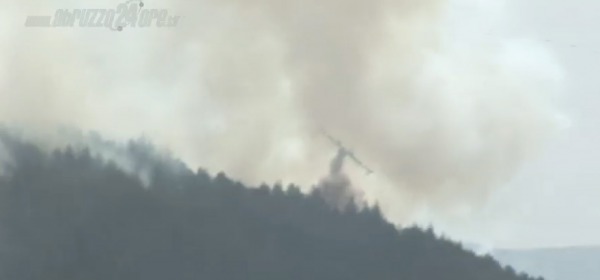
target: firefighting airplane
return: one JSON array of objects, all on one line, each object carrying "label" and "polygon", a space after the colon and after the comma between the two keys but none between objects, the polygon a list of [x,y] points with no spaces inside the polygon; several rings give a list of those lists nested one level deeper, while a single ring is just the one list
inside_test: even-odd
[{"label": "firefighting airplane", "polygon": [[342,157],[346,157],[346,156],[353,160],[356,164],[365,170],[367,175],[369,175],[373,173],[373,171],[369,168],[356,157],[352,150],[351,150],[347,148],[337,139],[333,137],[325,131],[321,131],[321,133],[327,137],[334,145],[338,147],[338,154],[342,156]]}]

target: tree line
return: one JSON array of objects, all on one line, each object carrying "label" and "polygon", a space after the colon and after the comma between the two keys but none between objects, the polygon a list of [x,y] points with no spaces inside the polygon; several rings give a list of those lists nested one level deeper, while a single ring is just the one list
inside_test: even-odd
[{"label": "tree line", "polygon": [[105,157],[85,147],[69,147],[48,152],[34,144],[5,132],[0,134],[0,149],[4,150],[0,180],[0,279],[38,280],[175,279],[258,279],[385,279],[410,280],[539,280],[505,267],[489,256],[479,256],[463,248],[461,244],[440,238],[430,229],[398,228],[386,221],[377,206],[360,208],[351,203],[342,211],[328,207],[317,189],[305,194],[295,185],[283,186],[279,184],[249,187],[221,173],[212,176],[202,169],[193,171],[177,160],[160,154],[150,145],[142,141],[134,141],[121,146],[107,142],[102,143],[115,149],[126,162]]}]

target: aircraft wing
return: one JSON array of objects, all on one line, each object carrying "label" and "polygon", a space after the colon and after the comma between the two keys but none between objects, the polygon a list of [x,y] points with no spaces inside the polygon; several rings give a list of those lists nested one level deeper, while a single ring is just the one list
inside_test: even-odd
[{"label": "aircraft wing", "polygon": [[321,131],[333,144],[341,148],[344,148],[341,142],[342,141],[340,141],[336,139],[332,136],[326,132],[325,131]]},{"label": "aircraft wing", "polygon": [[352,153],[348,153],[348,156],[358,165],[364,169],[367,173],[369,175],[373,173],[373,171],[369,168]]},{"label": "aircraft wing", "polygon": [[367,176],[373,173],[373,171],[369,168],[356,157],[352,151],[343,146],[343,145],[340,141],[321,129],[320,132],[324,135],[335,145],[340,149],[358,165],[362,168],[367,172]]}]

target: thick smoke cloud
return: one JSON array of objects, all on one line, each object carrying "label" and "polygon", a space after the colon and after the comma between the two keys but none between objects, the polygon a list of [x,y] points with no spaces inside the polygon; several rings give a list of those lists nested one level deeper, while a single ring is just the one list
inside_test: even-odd
[{"label": "thick smoke cloud", "polygon": [[350,203],[357,205],[363,204],[362,197],[362,192],[358,189],[354,189],[348,176],[343,170],[344,162],[347,157],[346,151],[339,149],[337,153],[330,163],[329,172],[325,177],[321,179],[317,185],[319,192],[327,203],[331,206],[339,210],[344,211],[348,207]]},{"label": "thick smoke cloud", "polygon": [[362,188],[369,199],[379,201],[385,211],[403,217],[419,206],[447,208],[459,204],[474,205],[496,185],[508,180],[515,169],[555,130],[559,114],[554,102],[563,77],[551,54],[533,41],[511,35],[508,9],[497,2],[469,0],[308,0],[218,0],[187,1],[149,2],[144,7],[166,8],[182,17],[178,27],[170,29],[132,29],[117,33],[103,29],[34,29],[21,26],[27,14],[52,14],[56,8],[111,8],[117,5],[111,1],[77,2],[10,2],[2,13],[0,40],[0,122],[47,132],[62,126],[98,131],[110,139],[122,140],[143,135],[161,146],[167,147],[192,166],[204,166],[214,172],[221,170],[250,183],[283,179],[309,186],[324,175],[333,149],[317,132],[321,127],[345,141],[376,173],[369,178],[347,166],[355,188]]}]

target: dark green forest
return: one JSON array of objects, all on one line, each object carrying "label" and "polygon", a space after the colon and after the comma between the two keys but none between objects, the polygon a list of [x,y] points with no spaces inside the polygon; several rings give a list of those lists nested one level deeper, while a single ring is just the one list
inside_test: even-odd
[{"label": "dark green forest", "polygon": [[[113,280],[254,279],[259,280],[280,279],[314,279],[479,280],[521,280],[536,279],[502,266],[490,256],[481,257],[464,249],[460,244],[439,237],[430,229],[425,230],[414,227],[398,228],[385,220],[377,207],[358,208],[351,203],[344,212],[333,209],[324,202],[317,189],[305,194],[296,186],[266,185],[249,187],[222,174],[211,175],[203,170],[193,171],[176,159],[161,154],[145,141],[134,141],[121,145],[96,139],[88,148],[78,145],[52,151],[45,150],[12,134],[3,132],[0,138],[0,279],[37,280]],[[100,156],[99,150],[110,151],[119,157]]]}]

